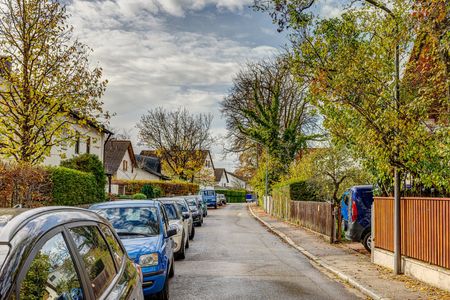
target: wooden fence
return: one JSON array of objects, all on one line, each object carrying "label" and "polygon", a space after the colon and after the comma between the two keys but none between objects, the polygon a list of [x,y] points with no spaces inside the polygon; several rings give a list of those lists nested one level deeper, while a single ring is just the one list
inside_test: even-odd
[{"label": "wooden fence", "polygon": [[302,226],[332,238],[334,229],[333,206],[331,203],[324,202],[302,201],[290,201],[290,220]]},{"label": "wooden fence", "polygon": [[[450,269],[450,198],[416,198],[406,197],[401,199],[401,213],[402,255],[416,259],[445,268]],[[393,198],[375,197],[374,215],[375,227],[375,238],[374,236],[375,247],[390,251],[394,251],[394,203]]]}]

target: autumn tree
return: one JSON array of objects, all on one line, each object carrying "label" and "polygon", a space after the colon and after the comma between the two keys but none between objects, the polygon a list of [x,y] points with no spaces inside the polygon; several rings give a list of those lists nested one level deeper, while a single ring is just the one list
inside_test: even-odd
[{"label": "autumn tree", "polygon": [[75,134],[71,125],[76,123],[82,125],[88,120],[95,120],[100,117],[108,117],[103,111],[100,99],[105,89],[106,81],[102,81],[102,70],[98,68],[90,68],[88,58],[90,48],[73,38],[73,29],[68,23],[68,16],[64,4],[55,0],[0,0],[0,71],[1,78],[0,99],[0,154],[19,162],[34,164],[41,162],[49,153],[51,148],[65,143],[71,140]]},{"label": "autumn tree", "polygon": [[212,114],[191,114],[187,109],[178,109],[173,111],[169,111],[159,107],[148,111],[145,115],[141,116],[140,122],[137,125],[141,142],[154,150],[157,156],[161,158],[165,174],[177,177],[181,179],[193,181],[197,172],[203,168],[206,159],[209,154],[209,149],[212,143],[212,138],[210,130],[212,119]]},{"label": "autumn tree", "polygon": [[234,78],[232,88],[221,104],[221,110],[226,119],[229,139],[236,152],[241,152],[247,148],[249,144],[255,147],[262,147],[277,164],[270,171],[278,176],[286,171],[289,164],[300,150],[306,147],[308,142],[319,137],[315,132],[316,118],[306,93],[309,82],[296,80],[291,74],[289,65],[285,57],[279,57],[272,60],[267,60],[254,63],[248,63]]},{"label": "autumn tree", "polygon": [[[413,2],[405,0],[392,1],[392,8],[388,8],[380,1],[365,0],[359,2],[367,5],[344,11],[341,17],[320,19],[314,18],[308,10],[315,1],[269,1],[273,6],[272,14],[279,23],[281,30],[289,26],[292,32],[294,74],[298,78],[313,78],[310,93],[324,117],[324,125],[339,144],[349,145],[366,166],[370,166],[385,188],[385,193],[391,193],[393,168],[397,167],[404,175],[412,175],[422,186],[448,189],[450,175],[448,169],[450,163],[449,150],[448,101],[432,92],[424,93],[424,89],[416,90],[411,80],[411,74],[417,70],[417,60],[414,55],[418,44],[418,28],[423,29],[425,25],[417,27],[417,20],[411,12],[415,10]],[[425,85],[430,90],[449,79],[431,75]],[[397,44],[400,55],[401,79],[395,80],[395,48]],[[399,89],[398,97],[395,92],[398,82]],[[439,118],[432,118],[436,113],[437,107]]]}]

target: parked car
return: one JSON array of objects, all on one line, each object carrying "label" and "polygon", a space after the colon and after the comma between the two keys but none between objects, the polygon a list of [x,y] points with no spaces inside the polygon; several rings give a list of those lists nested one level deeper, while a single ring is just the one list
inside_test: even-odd
[{"label": "parked car", "polygon": [[248,203],[255,202],[256,200],[256,196],[250,193],[246,194],[246,202]]},{"label": "parked car", "polygon": [[[155,199],[164,203],[167,201],[171,202],[175,202],[179,207],[182,213],[182,215],[189,229],[188,231],[189,233],[189,239],[191,240],[194,238],[195,234],[195,229],[192,214],[189,209],[189,207],[186,201],[183,197],[174,197],[170,198],[161,198]],[[189,244],[188,246],[185,248],[189,248]]]},{"label": "parked car", "polygon": [[189,231],[188,225],[184,220],[180,209],[178,205],[174,202],[171,203],[166,201],[163,205],[166,211],[169,221],[169,225],[177,227],[177,235],[173,236],[174,244],[174,254],[176,258],[183,259],[185,258],[185,253],[186,245],[189,245],[189,238],[188,229]]},{"label": "parked car", "polygon": [[373,201],[373,185],[364,185],[362,186],[354,186],[349,189],[343,194],[341,202],[341,212],[343,220],[343,226],[346,238],[353,241],[361,242],[368,251],[371,251],[371,243],[372,239],[371,234],[371,209]]},{"label": "parked car", "polygon": [[172,237],[177,233],[177,228],[170,227],[168,218],[164,208],[160,202],[151,200],[124,200],[97,204],[90,207],[90,209],[96,212],[110,221],[123,243],[128,254],[134,262],[140,264],[143,275],[143,281],[142,285],[144,296],[155,295],[159,299],[169,299],[169,277],[174,277],[174,266],[173,243]]},{"label": "parked car", "polygon": [[194,225],[201,226],[203,223],[203,214],[201,210],[201,206],[199,202],[198,202],[196,198],[188,197],[185,198],[187,202],[193,218]]},{"label": "parked car", "polygon": [[35,209],[0,209],[0,299],[136,299],[143,299],[142,284],[140,267],[133,263],[127,255],[125,249],[109,223],[98,215],[91,211],[83,209],[70,207],[44,207]]},{"label": "parked car", "polygon": [[200,206],[200,210],[202,211],[202,215],[204,219],[207,215],[207,206],[206,201],[204,201],[200,195],[191,195],[189,196],[184,197],[187,198],[192,198],[196,199]]},{"label": "parked car", "polygon": [[208,207],[213,207],[217,209],[217,207],[219,204],[217,200],[216,193],[214,189],[215,188],[207,188],[200,190],[200,192],[199,192],[202,197],[202,199],[206,202]]},{"label": "parked car", "polygon": [[217,201],[221,204],[219,205],[223,205],[227,204],[227,202],[226,198],[224,194],[217,194],[217,199],[218,199]]}]

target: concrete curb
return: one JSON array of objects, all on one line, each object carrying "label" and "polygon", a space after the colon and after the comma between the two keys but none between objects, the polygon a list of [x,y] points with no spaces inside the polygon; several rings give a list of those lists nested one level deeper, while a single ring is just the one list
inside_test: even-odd
[{"label": "concrete curb", "polygon": [[312,261],[335,275],[342,280],[349,283],[352,286],[360,291],[365,295],[375,300],[389,300],[389,298],[385,298],[377,294],[375,291],[371,290],[353,278],[343,273],[329,265],[321,259],[295,243],[292,239],[263,220],[253,212],[251,205],[249,205],[249,210],[252,215],[256,219],[270,230],[281,238],[287,243],[305,256]]}]

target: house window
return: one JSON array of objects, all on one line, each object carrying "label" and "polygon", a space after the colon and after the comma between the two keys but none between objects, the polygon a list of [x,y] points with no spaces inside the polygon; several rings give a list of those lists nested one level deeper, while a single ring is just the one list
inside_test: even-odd
[{"label": "house window", "polygon": [[86,153],[90,154],[88,153],[90,153],[91,142],[91,138],[89,137],[87,137],[86,142]]},{"label": "house window", "polygon": [[123,171],[127,171],[128,167],[128,162],[124,160],[123,163]]},{"label": "house window", "polygon": [[205,166],[206,164],[207,169],[208,168],[210,167],[210,163],[209,160],[207,160]]},{"label": "house window", "polygon": [[76,136],[75,147],[75,154],[79,154],[80,150],[80,136],[78,135]]}]

